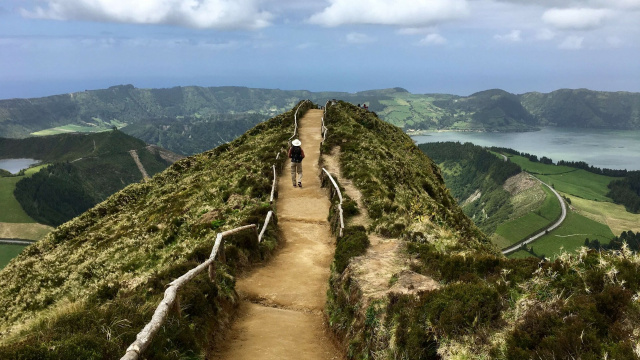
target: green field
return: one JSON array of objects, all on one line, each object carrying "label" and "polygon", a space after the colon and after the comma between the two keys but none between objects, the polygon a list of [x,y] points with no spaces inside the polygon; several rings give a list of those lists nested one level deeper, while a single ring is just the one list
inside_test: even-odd
[{"label": "green field", "polygon": [[[21,180],[24,176],[14,176],[10,177],[0,177],[0,203],[3,204],[0,213],[0,222],[13,223],[34,223],[35,221],[25,213],[21,206],[15,198],[13,193],[17,182]],[[30,168],[25,171],[25,176],[29,176],[35,173],[47,165],[42,165]]]},{"label": "green field", "polygon": [[0,244],[0,269],[4,268],[8,264],[10,260],[17,256],[26,246],[26,245],[1,244]]},{"label": "green field", "polygon": [[37,136],[41,136],[54,135],[64,133],[91,133],[107,131],[112,130],[114,126],[119,129],[127,126],[127,123],[120,122],[116,120],[113,120],[109,122],[105,122],[98,118],[93,118],[96,124],[90,123],[86,123],[86,125],[73,124],[69,124],[52,128],[46,129],[31,133],[30,135]]},{"label": "green field", "polygon": [[609,190],[606,186],[616,178],[596,174],[580,169],[563,166],[548,165],[537,162],[531,162],[527,158],[519,156],[509,156],[511,161],[521,166],[523,170],[532,173],[539,179],[552,186],[558,191],[586,199],[598,201],[612,202],[606,195]]},{"label": "green field", "polygon": [[536,210],[516,219],[500,224],[495,231],[496,236],[492,237],[493,242],[500,248],[504,248],[524,239],[540,231],[549,226],[558,219],[561,213],[561,208],[556,197],[551,190],[541,184],[541,186],[545,193],[545,198],[540,207]]},{"label": "green field", "polygon": [[[561,248],[568,252],[573,252],[584,244],[586,238],[593,240],[598,239],[601,244],[607,244],[614,236],[608,226],[597,222],[571,211],[567,215],[565,222],[558,228],[530,244],[534,251],[539,255],[544,255],[551,259],[555,258],[559,253]],[[515,253],[509,256],[512,257]]]}]

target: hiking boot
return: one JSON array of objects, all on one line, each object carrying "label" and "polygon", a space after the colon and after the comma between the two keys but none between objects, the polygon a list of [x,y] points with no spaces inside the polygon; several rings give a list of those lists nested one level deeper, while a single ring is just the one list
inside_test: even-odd
[{"label": "hiking boot", "polygon": [[298,185],[301,189],[302,187],[302,186],[301,182],[298,182]]}]

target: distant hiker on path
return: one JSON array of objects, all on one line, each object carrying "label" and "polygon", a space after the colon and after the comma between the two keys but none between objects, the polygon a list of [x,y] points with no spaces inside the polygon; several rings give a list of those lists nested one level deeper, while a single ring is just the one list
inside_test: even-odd
[{"label": "distant hiker on path", "polygon": [[288,156],[291,160],[291,175],[294,188],[296,186],[302,187],[301,183],[303,174],[302,171],[302,165],[301,163],[305,156],[304,152],[301,147],[301,141],[297,139],[292,141],[292,146],[288,152]]}]

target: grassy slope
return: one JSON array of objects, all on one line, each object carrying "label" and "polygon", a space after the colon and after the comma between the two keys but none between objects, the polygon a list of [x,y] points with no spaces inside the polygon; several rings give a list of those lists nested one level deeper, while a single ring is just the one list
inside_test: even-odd
[{"label": "grassy slope", "polygon": [[[167,284],[208,257],[217,231],[262,221],[270,207],[268,202],[271,186],[271,169],[276,153],[284,148],[292,130],[293,111],[290,111],[256,127],[238,139],[217,149],[181,160],[147,182],[132,184],[77,218],[57,228],[43,240],[29,247],[3,270],[0,277],[0,307],[6,310],[0,315],[0,358],[11,358],[24,351],[34,354],[47,354],[47,358],[118,358],[149,319]],[[215,285],[208,281],[206,275],[201,275],[181,290],[182,314],[190,319],[187,323],[172,315],[146,354],[153,359],[176,359],[200,354],[207,346],[207,342],[224,324],[235,301],[233,276],[242,266],[265,257],[275,244],[275,233],[270,229],[266,242],[259,245],[247,234],[229,238],[225,250],[228,265],[218,267]],[[278,165],[283,164],[285,156],[281,156]]]},{"label": "grassy slope", "polygon": [[41,165],[27,169],[24,176],[0,177],[0,202],[2,205],[2,209],[0,209],[0,222],[11,223],[35,223],[35,221],[25,213],[22,207],[15,198],[13,192],[14,192],[16,183],[24,178],[32,175],[47,165]]},{"label": "grassy slope", "polygon": [[603,224],[607,224],[611,229],[614,235],[618,236],[624,231],[630,230],[636,232],[640,232],[640,214],[635,214],[627,212],[624,206],[607,202],[600,202],[569,196],[571,200],[571,206],[580,214],[591,219]]},{"label": "grassy slope", "polygon": [[553,186],[558,191],[587,199],[599,201],[612,201],[606,195],[608,191],[607,185],[615,178],[591,173],[581,169],[577,169],[563,166],[548,165],[529,161],[528,159],[520,156],[509,156],[510,160],[521,166],[524,170],[532,173],[546,183]]},{"label": "grassy slope", "polygon": [[592,240],[598,239],[603,244],[607,244],[614,236],[608,226],[595,221],[573,212],[569,212],[565,221],[562,226],[539,239],[531,245],[536,253],[553,259],[561,253],[561,248],[572,253],[577,249],[584,245],[585,238]]},{"label": "grassy slope", "polygon": [[561,214],[561,208],[555,195],[545,185],[540,185],[545,193],[545,199],[538,209],[519,218],[500,224],[496,230],[496,234],[501,238],[497,245],[502,248],[506,247],[537,233],[555,222]]},{"label": "grassy slope", "polygon": [[[333,273],[329,294],[330,324],[339,332],[348,334],[348,354],[351,359],[381,358],[431,359],[436,357],[463,359],[489,358],[494,359],[561,358],[600,359],[606,353],[609,358],[633,358],[635,346],[640,336],[640,312],[632,295],[640,290],[640,256],[627,253],[623,256],[584,250],[578,255],[563,254],[554,262],[541,263],[536,259],[507,259],[488,250],[481,239],[473,239],[453,229],[469,221],[442,215],[459,212],[451,198],[446,203],[437,195],[428,197],[427,190],[439,194],[443,182],[435,169],[423,176],[431,185],[419,190],[410,186],[418,181],[413,166],[420,161],[407,141],[363,111],[341,103],[328,111],[330,140],[323,150],[328,151],[331,146],[341,146],[343,175],[362,191],[364,202],[371,214],[376,212],[378,200],[386,204],[374,230],[387,231],[390,224],[403,224],[395,234],[406,241],[407,251],[413,255],[413,270],[439,281],[440,289],[413,295],[393,294],[373,302],[364,310],[357,284],[352,282],[347,270],[342,274]],[[433,209],[432,222],[410,211],[419,208]],[[423,227],[423,234],[411,231]],[[433,204],[430,198],[436,198],[439,204]],[[422,167],[432,167],[427,161]]]}]

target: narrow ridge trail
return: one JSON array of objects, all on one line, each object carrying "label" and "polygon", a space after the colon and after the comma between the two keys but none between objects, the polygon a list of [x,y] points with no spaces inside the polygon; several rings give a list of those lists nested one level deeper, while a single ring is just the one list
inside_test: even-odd
[{"label": "narrow ridge trail", "polygon": [[277,202],[278,225],[281,239],[280,250],[263,266],[255,269],[238,280],[236,286],[241,298],[239,313],[231,328],[229,337],[214,358],[227,360],[254,359],[343,359],[343,355],[328,328],[323,312],[334,249],[334,241],[327,221],[330,205],[325,189],[321,188],[318,164],[321,138],[320,131],[322,110],[309,110],[299,122],[299,134],[306,157],[303,161],[303,188],[293,188],[288,163],[278,183],[279,196]]}]

